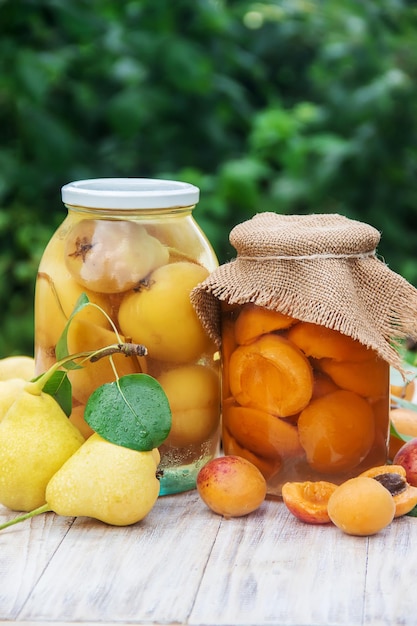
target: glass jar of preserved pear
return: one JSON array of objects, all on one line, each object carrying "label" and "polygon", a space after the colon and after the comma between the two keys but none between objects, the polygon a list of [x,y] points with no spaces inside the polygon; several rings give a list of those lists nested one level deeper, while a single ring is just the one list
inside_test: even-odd
[{"label": "glass jar of preserved pear", "polygon": [[[43,373],[56,359],[56,345],[81,294],[85,294],[94,306],[86,306],[75,315],[68,327],[67,342],[70,355],[116,343],[118,334],[123,340],[145,345],[148,355],[141,357],[112,356],[117,376],[143,371],[158,379],[167,396],[172,410],[172,427],[168,438],[160,448],[161,495],[194,489],[198,470],[217,453],[219,438],[220,399],[220,374],[218,350],[203,328],[190,302],[190,291],[219,265],[212,247],[194,219],[193,210],[199,199],[199,190],[195,186],[177,181],[134,178],[124,179],[108,178],[72,182],[62,188],[62,199],[69,213],[46,247],[39,266],[35,295],[35,360],[37,374]],[[88,438],[92,431],[83,418],[84,407],[91,393],[100,385],[115,380],[115,371],[107,358],[68,372],[73,394],[73,410],[70,418]]]}]

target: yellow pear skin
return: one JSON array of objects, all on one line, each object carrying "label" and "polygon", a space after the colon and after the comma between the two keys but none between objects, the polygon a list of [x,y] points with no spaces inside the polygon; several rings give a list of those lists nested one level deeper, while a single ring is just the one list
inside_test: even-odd
[{"label": "yellow pear skin", "polygon": [[13,378],[21,378],[28,381],[35,377],[35,365],[34,358],[24,355],[19,355],[17,356],[11,356],[0,359],[0,381],[4,381]]},{"label": "yellow pear skin", "polygon": [[158,450],[140,452],[110,443],[95,433],[79,449],[61,468],[51,479],[46,489],[46,500],[51,510],[61,516],[87,516],[115,526],[124,526],[133,524],[143,519],[153,507],[159,495],[160,485],[155,473],[160,459]]},{"label": "yellow pear skin", "polygon": [[21,378],[12,378],[7,380],[0,380],[0,421],[1,421],[18,396],[24,388],[27,383],[27,381]]},{"label": "yellow pear skin", "polygon": [[72,424],[56,401],[49,395],[42,392],[37,396],[24,390],[19,394],[0,422],[0,503],[15,511],[30,511],[44,504],[46,487],[51,478],[71,455],[83,444],[84,438],[76,427]]}]

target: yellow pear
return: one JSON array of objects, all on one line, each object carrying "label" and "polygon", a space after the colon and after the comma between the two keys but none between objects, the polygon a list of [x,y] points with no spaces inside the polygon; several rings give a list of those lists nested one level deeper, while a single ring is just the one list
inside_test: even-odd
[{"label": "yellow pear", "polygon": [[23,389],[27,382],[27,381],[21,378],[13,378],[6,380],[0,380],[0,422],[5,415],[16,399],[16,398]]},{"label": "yellow pear", "polygon": [[110,443],[95,432],[57,472],[50,481],[46,490],[46,500],[49,508],[59,515],[68,516],[87,516],[104,522],[111,525],[122,526],[133,524],[144,518],[153,507],[158,497],[160,488],[159,481],[156,477],[156,470],[160,459],[158,450],[146,451],[137,451]]},{"label": "yellow pear", "polygon": [[35,365],[34,358],[24,355],[20,355],[16,356],[11,356],[0,359],[0,381],[3,381],[15,378],[20,378],[29,381],[35,376]]},{"label": "yellow pear", "polygon": [[42,392],[36,395],[22,389],[0,423],[0,503],[11,509],[21,511],[29,511],[45,503],[45,490],[50,479],[70,456],[83,444],[84,438],[76,427],[71,423],[56,401],[49,395]]}]

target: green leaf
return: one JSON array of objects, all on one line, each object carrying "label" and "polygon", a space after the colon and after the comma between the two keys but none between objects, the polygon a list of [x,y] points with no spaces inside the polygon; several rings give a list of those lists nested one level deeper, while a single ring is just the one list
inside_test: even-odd
[{"label": "green leaf", "polygon": [[68,417],[72,411],[72,387],[65,371],[58,370],[52,375],[43,387],[43,392],[47,393],[52,396],[61,407]]},{"label": "green leaf", "polygon": [[84,414],[84,418],[91,428],[107,440],[115,444],[140,451],[150,450],[161,445],[168,435],[171,427],[171,412],[168,400],[165,393],[157,380],[146,374],[132,374],[121,377],[118,381],[102,385],[93,392],[87,403]]},{"label": "green leaf", "polygon": [[[59,360],[64,359],[69,355],[67,343],[67,338],[69,327],[75,315],[88,305],[90,302],[87,295],[83,292],[78,299],[62,333],[56,345],[56,359]],[[65,364],[66,369],[81,369],[78,365],[72,361],[70,361]]]}]

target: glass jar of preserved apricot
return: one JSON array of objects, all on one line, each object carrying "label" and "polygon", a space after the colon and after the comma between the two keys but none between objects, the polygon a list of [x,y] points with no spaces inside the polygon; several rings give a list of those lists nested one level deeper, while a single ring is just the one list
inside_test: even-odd
[{"label": "glass jar of preserved apricot", "polygon": [[248,303],[236,306],[222,305],[223,404],[222,413],[224,450],[226,454],[237,454],[250,460],[261,470],[268,482],[269,493],[280,495],[282,485],[288,481],[326,481],[339,483],[368,468],[386,462],[389,421],[389,365],[374,351],[346,335],[321,325],[303,321],[267,308]]},{"label": "glass jar of preserved apricot", "polygon": [[224,453],[239,455],[254,463],[267,479],[269,494],[280,496],[282,484],[291,481],[323,481],[340,483],[372,467],[386,462],[389,436],[389,367],[401,369],[401,358],[394,345],[397,339],[417,334],[416,314],[417,290],[390,269],[375,255],[380,233],[371,226],[336,214],[293,216],[266,212],[236,226],[230,233],[230,241],[237,251],[236,258],[214,270],[191,294],[192,303],[208,333],[222,348],[222,435]]},{"label": "glass jar of preserved apricot", "polygon": [[[193,217],[193,210],[199,199],[199,189],[192,185],[176,181],[134,178],[124,179],[108,178],[72,182],[62,188],[62,199],[68,210],[68,215],[51,239],[45,250],[39,267],[35,293],[35,362],[38,375],[47,369],[55,360],[56,345],[81,294],[85,294],[94,306],[85,306],[72,319],[67,332],[68,351],[72,354],[117,343],[116,331],[123,340],[145,345],[148,353],[143,357],[112,356],[118,377],[138,371],[148,373],[159,381],[166,393],[172,410],[172,430],[161,448],[161,495],[194,489],[198,470],[217,453],[219,437],[220,401],[220,370],[218,349],[203,328],[190,301],[190,291],[218,265],[213,249]],[[85,404],[96,387],[115,379],[115,373],[107,358],[68,372],[73,394],[73,411],[70,418],[87,437],[93,432],[83,418]]]}]

